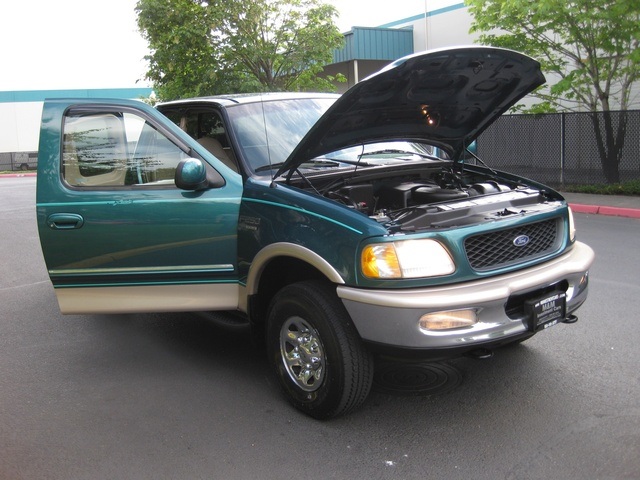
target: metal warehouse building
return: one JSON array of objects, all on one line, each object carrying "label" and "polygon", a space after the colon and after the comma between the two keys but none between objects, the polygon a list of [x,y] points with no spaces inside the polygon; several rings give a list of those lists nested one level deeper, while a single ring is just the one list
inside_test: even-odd
[{"label": "metal warehouse building", "polygon": [[[344,92],[349,87],[398,58],[423,50],[475,43],[468,32],[472,20],[463,2],[441,0],[438,4],[447,6],[430,10],[426,0],[424,10],[411,17],[401,19],[376,27],[354,27],[344,34],[345,43],[343,48],[335,51],[333,63],[325,67],[325,73],[332,76],[340,72],[347,77],[347,83],[337,84],[338,92]],[[39,130],[43,101],[47,98],[79,97],[84,98],[147,98],[153,93],[151,88],[116,88],[110,89],[43,90],[23,91],[0,91],[0,170],[12,170],[31,169],[36,167]]]}]

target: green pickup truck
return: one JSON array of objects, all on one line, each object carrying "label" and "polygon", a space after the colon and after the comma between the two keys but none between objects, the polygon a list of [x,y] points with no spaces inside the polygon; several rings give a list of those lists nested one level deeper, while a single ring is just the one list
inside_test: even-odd
[{"label": "green pickup truck", "polygon": [[496,348],[523,340],[558,323],[574,323],[576,310],[585,300],[593,250],[577,241],[571,211],[560,193],[533,181],[491,169],[467,148],[484,129],[522,97],[544,82],[538,62],[518,53],[495,48],[473,47],[428,52],[400,59],[342,94],[276,93],[219,96],[169,102],[155,108],[133,100],[60,99],[44,102],[38,162],[37,217],[43,255],[62,312],[66,314],[220,311],[238,311],[256,340],[264,344],[275,375],[292,405],[316,418],[330,418],[349,412],[364,402],[372,385],[374,354],[417,359],[442,359],[460,355],[487,356]]}]

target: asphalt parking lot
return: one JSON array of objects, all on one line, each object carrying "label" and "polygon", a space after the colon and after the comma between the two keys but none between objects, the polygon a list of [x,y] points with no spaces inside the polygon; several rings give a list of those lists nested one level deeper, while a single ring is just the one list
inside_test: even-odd
[{"label": "asphalt parking lot", "polygon": [[347,417],[327,422],[311,420],[288,406],[271,377],[262,352],[255,349],[244,333],[220,331],[207,317],[186,314],[60,316],[39,247],[35,219],[35,178],[31,177],[0,178],[0,263],[0,479],[206,479],[354,478],[379,479],[640,479],[640,331],[637,320],[640,294],[640,219],[585,213],[576,215],[579,238],[594,247],[597,257],[591,273],[590,298],[579,312],[576,325],[557,325],[522,344],[499,351],[492,359],[481,361],[464,358],[438,365],[380,365],[376,388],[363,408]]}]

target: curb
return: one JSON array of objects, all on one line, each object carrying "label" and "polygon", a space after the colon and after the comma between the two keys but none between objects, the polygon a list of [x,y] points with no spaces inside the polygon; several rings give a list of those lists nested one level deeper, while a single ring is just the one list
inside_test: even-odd
[{"label": "curb", "polygon": [[596,214],[611,216],[616,216],[640,219],[640,209],[594,205],[576,204],[571,203],[570,206],[573,212],[577,213]]},{"label": "curb", "polygon": [[16,173],[4,174],[0,174],[0,178],[6,178],[25,177],[34,177],[37,175],[35,171],[31,173]]}]

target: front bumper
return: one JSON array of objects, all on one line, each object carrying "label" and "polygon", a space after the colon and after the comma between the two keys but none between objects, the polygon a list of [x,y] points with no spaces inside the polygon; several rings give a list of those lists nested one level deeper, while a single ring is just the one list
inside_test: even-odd
[{"label": "front bumper", "polygon": [[[337,291],[363,340],[382,349],[398,352],[441,350],[447,356],[454,356],[474,349],[507,343],[532,334],[528,329],[526,315],[511,312],[507,315],[506,307],[509,300],[557,285],[566,286],[566,316],[574,311],[585,301],[587,294],[588,270],[594,259],[594,251],[584,243],[576,242],[572,249],[563,255],[542,264],[512,273],[461,284],[417,289],[397,290],[368,290],[338,285]],[[475,309],[479,316],[479,322],[470,327],[445,331],[425,331],[419,328],[419,318],[428,313],[459,309]]]}]

